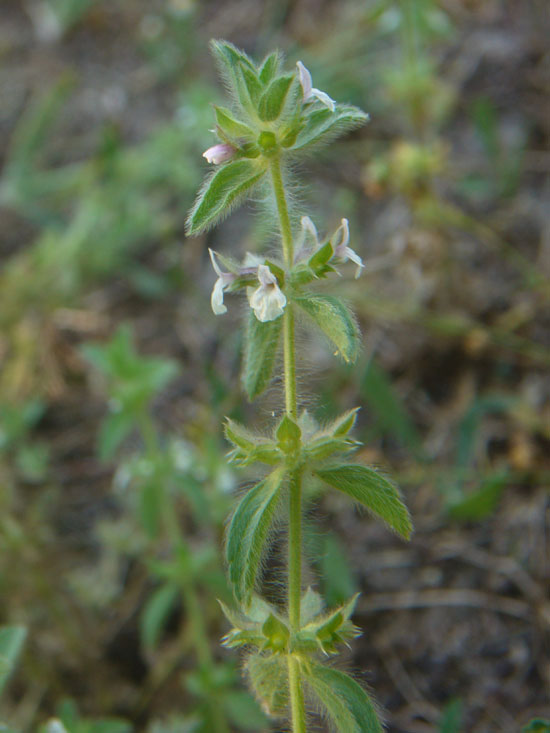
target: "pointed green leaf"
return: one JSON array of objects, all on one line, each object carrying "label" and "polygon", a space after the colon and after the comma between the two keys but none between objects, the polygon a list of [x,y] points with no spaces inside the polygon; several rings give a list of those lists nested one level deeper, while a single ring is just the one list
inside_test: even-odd
[{"label": "pointed green leaf", "polygon": [[305,124],[297,136],[293,150],[301,150],[321,142],[327,143],[346,132],[364,124],[369,120],[368,115],[357,108],[349,105],[342,105],[338,104],[334,113],[325,108],[312,110],[306,119]]},{"label": "pointed green leaf", "polygon": [[230,523],[227,536],[226,556],[229,568],[229,576],[234,588],[235,596],[240,603],[249,604],[259,568],[261,557],[279,500],[283,474],[282,470],[275,470],[265,479],[248,491],[237,506]]},{"label": "pointed green leaf", "polygon": [[277,72],[278,72],[281,58],[279,52],[275,51],[268,55],[263,62],[259,70],[259,78],[262,84],[266,85],[273,79]]},{"label": "pointed green leaf", "polygon": [[258,108],[258,113],[261,120],[266,121],[272,121],[277,119],[281,114],[285,100],[291,84],[295,78],[295,74],[288,74],[277,78],[272,81],[267,89],[260,98]]},{"label": "pointed green leaf", "polygon": [[299,449],[300,445],[301,433],[300,427],[285,413],[276,431],[276,435],[280,449],[283,453],[288,454],[295,452]]},{"label": "pointed green leaf", "polygon": [[188,235],[197,234],[210,228],[222,218],[230,213],[232,208],[264,175],[266,168],[256,160],[240,159],[231,162],[217,170],[207,179],[198,196],[186,222],[186,230]]},{"label": "pointed green leaf", "polygon": [[258,104],[262,91],[262,86],[254,69],[252,69],[246,64],[241,63],[240,68],[241,74],[244,81],[248,96],[254,107]]},{"label": "pointed green leaf", "polygon": [[242,379],[244,387],[250,400],[252,400],[261,394],[268,385],[270,381],[279,343],[283,320],[281,317],[272,321],[260,322],[250,310],[245,339],[245,348]]},{"label": "pointed green leaf", "polygon": [[286,648],[290,634],[288,627],[274,614],[270,614],[262,626],[262,633],[266,640],[263,648],[269,648],[275,651],[281,651]]},{"label": "pointed green leaf", "polygon": [[251,139],[254,135],[252,129],[247,125],[239,120],[236,119],[228,109],[214,105],[217,125],[219,126],[228,139],[228,142],[241,139]]},{"label": "pointed green leaf", "polygon": [[377,714],[376,706],[367,693],[358,683],[346,674],[338,670],[315,663],[303,666],[303,676],[308,686],[330,722],[338,733],[383,733],[383,729]]},{"label": "pointed green leaf", "polygon": [[338,349],[338,354],[348,363],[354,362],[357,358],[360,341],[360,333],[355,319],[348,308],[338,298],[322,294],[309,294],[305,296],[294,297],[295,301],[313,320]]},{"label": "pointed green leaf", "polygon": [[316,592],[309,586],[307,590],[301,598],[300,607],[300,615],[302,624],[306,625],[323,610],[324,602],[320,594]]},{"label": "pointed green leaf", "polygon": [[220,40],[211,40],[211,49],[219,68],[220,72],[230,88],[236,93],[241,103],[246,108],[250,109],[248,96],[241,70],[246,67],[250,70],[255,73],[255,67],[253,61],[242,51],[238,49],[232,44],[226,41]]},{"label": "pointed green leaf", "polygon": [[246,665],[246,669],[252,690],[263,708],[270,716],[277,717],[286,714],[288,703],[288,671],[285,655],[277,655],[263,656],[255,653],[248,658]]},{"label": "pointed green leaf", "polygon": [[315,470],[314,473],[331,486],[347,494],[381,519],[400,535],[408,539],[412,531],[412,525],[409,513],[401,499],[399,491],[393,483],[373,469],[360,464],[344,464]]},{"label": "pointed green leaf", "polygon": [[22,648],[26,635],[26,629],[21,626],[2,626],[0,629],[0,693],[5,686],[12,672]]},{"label": "pointed green leaf", "polygon": [[360,407],[356,407],[348,411],[339,417],[332,423],[328,429],[329,432],[338,437],[347,435],[354,425]]}]

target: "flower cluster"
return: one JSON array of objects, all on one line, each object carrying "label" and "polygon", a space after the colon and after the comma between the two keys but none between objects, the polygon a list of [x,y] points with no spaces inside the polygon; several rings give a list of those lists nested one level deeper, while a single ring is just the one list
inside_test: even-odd
[{"label": "flower cluster", "polygon": [[[287,299],[276,273],[271,268],[283,273],[281,268],[257,256],[247,253],[243,265],[237,265],[224,257],[228,265],[228,271],[222,270],[217,260],[220,255],[209,249],[212,265],[217,276],[211,295],[211,304],[214,314],[219,315],[226,313],[227,309],[224,303],[224,292],[234,292],[245,287],[249,303],[257,319],[261,322],[267,322],[277,319],[283,314]],[[315,225],[309,216],[303,216],[301,220],[301,231],[297,239],[298,245],[295,260],[295,266],[285,279],[291,283],[297,279],[304,282],[303,276],[294,276],[305,269],[309,270],[312,279],[317,279],[328,271],[334,270],[330,263],[338,264],[349,260],[356,264],[356,279],[360,275],[364,265],[359,255],[348,246],[350,237],[348,220],[344,218],[339,226],[327,243],[320,241]],[[321,269],[311,268],[310,264],[328,244],[329,257]]]}]

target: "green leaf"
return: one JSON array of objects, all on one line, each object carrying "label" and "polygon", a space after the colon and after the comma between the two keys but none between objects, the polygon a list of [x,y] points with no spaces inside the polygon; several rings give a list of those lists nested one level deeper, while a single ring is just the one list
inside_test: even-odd
[{"label": "green leaf", "polygon": [[249,656],[246,665],[246,670],[253,691],[263,708],[270,716],[277,717],[286,714],[288,702],[288,673],[285,655],[264,656],[257,654]]},{"label": "green leaf", "polygon": [[256,160],[240,159],[229,163],[213,173],[206,181],[198,196],[186,222],[187,235],[195,235],[211,227],[223,217],[229,214],[232,208],[263,176],[266,170],[265,166]]},{"label": "green leaf", "polygon": [[256,107],[262,93],[262,86],[256,74],[255,69],[251,69],[249,65],[241,63],[240,66],[240,70],[250,100],[255,108]]},{"label": "green leaf", "polygon": [[250,310],[245,339],[245,348],[242,381],[249,399],[252,400],[261,394],[270,382],[282,328],[283,319],[279,318],[266,322],[260,322]]},{"label": "green leaf", "polygon": [[158,535],[161,522],[163,499],[163,487],[154,476],[144,482],[140,487],[138,500],[139,504],[139,513],[142,524],[150,539],[155,539]]},{"label": "green leaf", "polygon": [[324,603],[320,594],[312,590],[309,586],[307,590],[301,598],[300,607],[300,614],[302,625],[306,625],[308,623],[323,610]]},{"label": "green leaf", "polygon": [[27,633],[25,628],[21,626],[2,626],[0,629],[0,694],[7,682],[15,666],[18,657],[20,653]]},{"label": "green leaf", "polygon": [[301,431],[299,426],[286,414],[285,414],[276,430],[276,435],[280,449],[283,453],[288,454],[296,452],[300,448]]},{"label": "green leaf", "polygon": [[141,615],[140,622],[140,633],[141,643],[147,648],[151,649],[156,647],[163,627],[166,622],[168,617],[178,598],[178,589],[176,585],[170,584],[166,584],[155,590],[148,600]]},{"label": "green leaf", "polygon": [[412,531],[412,525],[409,513],[401,499],[399,491],[394,484],[373,469],[359,464],[344,464],[316,470],[313,472],[331,486],[347,494],[381,519],[400,535],[408,539]]},{"label": "green leaf", "polygon": [[242,106],[249,112],[253,110],[250,104],[250,100],[242,72],[242,69],[246,68],[250,71],[255,74],[255,67],[253,62],[245,53],[238,49],[233,44],[220,40],[212,40],[210,45],[213,54],[218,64],[219,69],[223,77],[232,91],[236,94]]},{"label": "green leaf", "polygon": [[346,674],[338,670],[315,663],[311,663],[303,666],[303,676],[312,693],[325,713],[327,718],[339,733],[383,733],[383,729],[378,717],[375,705],[365,690],[354,680]]},{"label": "green leaf", "polygon": [[272,80],[279,70],[280,60],[280,55],[278,51],[275,51],[268,55],[263,62],[259,70],[259,79],[262,84],[267,85]]},{"label": "green leaf", "polygon": [[479,521],[491,515],[495,510],[503,491],[510,479],[509,474],[506,471],[495,474],[486,478],[476,490],[451,503],[448,507],[448,511],[451,517],[460,521]]},{"label": "green leaf", "polygon": [[358,412],[361,407],[353,408],[337,418],[329,427],[327,431],[338,437],[346,436],[354,426]]},{"label": "green leaf", "polygon": [[229,142],[243,138],[246,139],[252,138],[254,134],[251,128],[242,122],[236,119],[228,109],[214,105],[217,124],[226,135]]},{"label": "green leaf", "polygon": [[229,720],[240,730],[242,729],[256,732],[267,729],[268,721],[256,702],[249,693],[243,690],[231,690],[223,696],[223,706]]},{"label": "green leaf", "polygon": [[438,727],[438,733],[460,733],[462,725],[462,703],[458,698],[448,703],[444,708]]},{"label": "green leaf", "polygon": [[322,535],[322,541],[319,564],[323,594],[329,606],[340,604],[357,590],[350,568],[348,558],[339,539],[332,533]]},{"label": "green leaf", "polygon": [[109,414],[102,422],[97,439],[97,445],[98,457],[101,462],[106,462],[112,459],[117,449],[125,438],[130,434],[135,427],[135,416],[128,411],[123,410]]},{"label": "green leaf", "polygon": [[272,121],[277,119],[280,115],[289,89],[291,84],[295,78],[295,74],[289,74],[277,78],[272,81],[267,89],[260,98],[258,108],[258,113],[261,120],[266,121]]},{"label": "green leaf", "polygon": [[227,538],[226,555],[229,568],[229,576],[234,588],[234,592],[238,601],[245,604],[249,603],[256,579],[262,554],[278,503],[283,475],[282,470],[275,470],[270,475],[247,492],[238,505],[230,522]]},{"label": "green leaf", "polygon": [[317,325],[334,344],[338,348],[338,353],[346,362],[351,363],[355,361],[359,352],[360,334],[356,321],[350,311],[338,298],[322,294],[309,294],[305,296],[294,297],[295,302],[312,318]]},{"label": "green leaf", "polygon": [[371,410],[375,413],[380,430],[395,438],[411,449],[416,456],[421,457],[421,442],[418,432],[407,411],[400,397],[392,385],[388,376],[384,370],[371,360],[364,374],[360,387],[361,393],[366,399]]},{"label": "green leaf", "polygon": [[304,126],[298,134],[295,143],[292,147],[293,150],[302,150],[321,142],[326,143],[341,135],[345,132],[365,124],[369,120],[368,115],[357,108],[349,105],[342,105],[338,104],[334,113],[327,109],[321,109],[313,110],[307,117]]},{"label": "green leaf", "polygon": [[264,644],[264,648],[269,648],[275,651],[283,651],[287,646],[290,634],[289,630],[285,624],[274,614],[270,614],[262,626],[262,633],[266,639],[266,643]]}]

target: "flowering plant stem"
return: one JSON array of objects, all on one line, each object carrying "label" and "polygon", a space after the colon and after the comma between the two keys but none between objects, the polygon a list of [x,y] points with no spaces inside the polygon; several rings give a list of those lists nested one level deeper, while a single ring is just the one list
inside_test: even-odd
[{"label": "flowering plant stem", "polygon": [[[289,620],[293,630],[298,631],[300,627],[301,564],[302,529],[301,525],[302,497],[302,469],[296,469],[290,477],[289,496],[288,570],[288,598]],[[297,397],[294,313],[291,305],[285,309],[283,326],[284,332],[284,377],[286,413],[295,421],[297,417]],[[270,165],[272,185],[277,207],[285,263],[290,270],[293,263],[293,242],[291,225],[281,172],[281,165],[278,157],[274,157]],[[290,654],[288,661],[288,671],[293,733],[305,733],[306,727],[304,700],[298,667],[299,660]]]},{"label": "flowering plant stem", "polygon": [[[301,492],[313,481],[338,490],[366,508],[406,539],[412,530],[408,513],[396,486],[376,470],[347,458],[360,444],[349,435],[359,408],[352,409],[327,425],[321,425],[305,410],[298,410],[296,366],[295,319],[305,315],[311,326],[330,340],[345,363],[354,363],[360,348],[360,331],[351,311],[341,299],[318,291],[318,285],[349,259],[356,265],[356,278],[364,267],[360,256],[349,246],[350,232],[345,218],[332,236],[320,239],[311,217],[302,215],[299,228],[289,211],[287,192],[288,161],[301,155],[303,150],[367,122],[367,115],[351,105],[339,104],[313,85],[310,73],[300,61],[292,74],[281,71],[281,55],[274,51],[258,66],[245,53],[225,41],[214,41],[211,45],[233,98],[233,109],[215,107],[219,143],[204,154],[214,165],[186,221],[188,234],[197,234],[213,226],[256,187],[267,188],[275,203],[283,255],[272,259],[249,253],[242,263],[212,250],[210,255],[217,278],[210,298],[215,315],[225,314],[224,295],[245,290],[250,307],[244,344],[243,385],[250,400],[256,399],[270,384],[280,343],[283,351],[284,411],[269,437],[227,418],[224,431],[232,448],[228,456],[233,465],[249,466],[260,462],[269,467],[264,476],[240,498],[228,526],[225,554],[237,608],[221,607],[232,626],[222,642],[230,648],[246,648],[245,672],[251,688],[271,718],[290,718],[293,733],[307,733],[305,698],[320,710],[337,733],[383,733],[376,706],[368,693],[351,677],[328,663],[340,646],[361,633],[350,619],[357,601],[357,594],[337,609],[327,610],[320,594],[308,587],[302,595],[302,506],[307,495]],[[268,604],[256,591],[261,570],[261,560],[269,546],[271,529],[282,512],[287,515],[288,563],[286,609],[283,600]]]}]

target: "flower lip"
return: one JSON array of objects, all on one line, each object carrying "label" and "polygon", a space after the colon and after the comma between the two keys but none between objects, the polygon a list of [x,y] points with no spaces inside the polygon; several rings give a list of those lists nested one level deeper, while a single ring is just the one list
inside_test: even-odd
[{"label": "flower lip", "polygon": [[350,239],[348,219],[342,218],[340,227],[336,231],[331,240],[331,244],[334,252],[334,257],[341,259],[344,263],[348,260],[352,261],[357,266],[355,276],[356,280],[360,276],[361,272],[364,267],[364,264],[360,256],[352,249],[348,245]]},{"label": "flower lip", "polygon": [[276,278],[267,265],[259,264],[257,273],[259,282],[259,287],[255,290],[249,289],[249,303],[254,312],[257,319],[262,322],[266,322],[274,320],[283,314],[287,302],[286,297],[280,289]]},{"label": "flower lip", "polygon": [[232,159],[236,151],[234,147],[226,143],[219,143],[206,150],[202,155],[210,164],[218,165],[226,162]]}]

